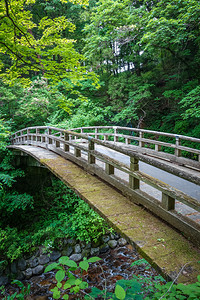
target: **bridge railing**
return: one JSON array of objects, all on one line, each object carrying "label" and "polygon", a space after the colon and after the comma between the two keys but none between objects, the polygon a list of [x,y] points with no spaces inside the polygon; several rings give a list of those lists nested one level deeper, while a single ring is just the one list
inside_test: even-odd
[{"label": "bridge railing", "polygon": [[[200,139],[192,137],[181,135],[169,133],[155,131],[135,128],[122,127],[118,126],[97,126],[91,127],[82,127],[71,129],[71,130],[76,132],[85,133],[98,139],[103,139],[104,141],[108,141],[121,142],[127,145],[131,144],[137,146],[141,148],[140,152],[145,154],[145,151],[151,152],[155,156],[168,159],[174,162],[179,162],[184,165],[184,164],[188,165],[188,159],[184,157],[188,156],[190,160],[190,165],[194,167],[200,168]],[[186,141],[193,144],[193,147],[188,147],[181,144]]]},{"label": "bridge railing", "polygon": [[[49,149],[74,162],[84,168],[88,171],[98,176],[120,190],[124,194],[129,197],[136,203],[143,205],[162,218],[183,232],[195,242],[200,243],[200,225],[187,217],[179,214],[176,210],[176,200],[177,200],[192,208],[196,211],[200,211],[200,202],[193,198],[163,182],[144,173],[139,170],[139,160],[184,178],[184,171],[182,170],[179,172],[177,168],[173,168],[161,162],[153,157],[146,155],[146,152],[136,151],[134,147],[126,147],[116,141],[120,134],[115,132],[119,129],[125,130],[123,127],[118,128],[109,126],[106,127],[107,130],[115,131],[103,134],[100,130],[105,130],[105,127],[93,127],[79,128],[71,130],[66,130],[53,127],[41,126],[39,127],[30,127],[21,130],[12,135],[12,144],[17,145],[34,145]],[[130,163],[127,165],[98,151],[99,145],[126,155],[130,158]],[[141,190],[141,182],[145,183],[161,192],[161,201]],[[200,185],[200,178],[188,178],[195,183]],[[129,178],[124,181],[119,175],[120,172]],[[143,143],[145,139],[140,137],[137,141]],[[113,141],[108,141],[107,137],[115,137]],[[137,149],[145,147],[141,143],[140,147],[136,146]],[[99,139],[100,136],[106,137],[104,140]],[[190,138],[196,140],[200,141],[200,139]],[[146,130],[142,130],[142,133],[146,132]],[[192,153],[193,149],[189,148]],[[196,165],[200,163],[196,161]],[[139,134],[141,132],[138,128]],[[184,138],[189,139],[189,137]]]}]

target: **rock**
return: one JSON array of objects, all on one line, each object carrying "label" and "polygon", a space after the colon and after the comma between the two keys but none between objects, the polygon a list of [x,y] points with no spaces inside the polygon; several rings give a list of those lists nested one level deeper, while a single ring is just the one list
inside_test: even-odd
[{"label": "rock", "polygon": [[68,245],[74,246],[76,244],[76,240],[74,239],[68,239],[67,242]]},{"label": "rock", "polygon": [[103,235],[101,239],[103,243],[107,243],[110,239],[110,236],[108,235],[104,235],[104,237]]},{"label": "rock", "polygon": [[121,237],[118,241],[119,246],[125,246],[127,243],[126,239],[122,238]]},{"label": "rock", "polygon": [[9,281],[7,276],[0,276],[0,286],[5,285],[6,285]]},{"label": "rock", "polygon": [[59,259],[61,256],[61,252],[57,251],[53,251],[50,255],[50,259],[51,261],[55,261]]},{"label": "rock", "polygon": [[81,248],[85,248],[86,247],[86,243],[83,241],[81,241],[80,244]]},{"label": "rock", "polygon": [[109,247],[113,249],[117,246],[117,241],[115,240],[110,240],[108,243]]},{"label": "rock", "polygon": [[69,246],[65,248],[64,249],[62,252],[62,256],[70,256],[73,252],[73,248],[70,246]]},{"label": "rock", "polygon": [[100,254],[105,253],[108,251],[109,251],[110,247],[109,246],[105,244],[106,245],[102,245],[100,248]]},{"label": "rock", "polygon": [[1,261],[0,264],[0,276],[3,275],[3,274],[6,269],[8,265],[8,263],[5,259],[4,261]]},{"label": "rock", "polygon": [[111,233],[110,236],[112,240],[115,239],[116,240],[120,238],[120,236],[116,231],[115,233]]},{"label": "rock", "polygon": [[92,245],[91,246],[91,242],[90,242],[85,245],[85,249],[91,249]]},{"label": "rock", "polygon": [[97,241],[93,241],[92,244],[92,248],[96,248],[100,246],[101,245],[101,241],[99,240]]},{"label": "rock", "polygon": [[18,271],[16,279],[20,281],[22,281],[24,279],[24,275],[23,272]]},{"label": "rock", "polygon": [[29,259],[28,262],[29,266],[32,268],[36,267],[38,264],[38,259],[35,257],[33,257]]},{"label": "rock", "polygon": [[73,254],[68,258],[76,262],[80,261],[82,258],[82,254],[78,253],[79,254]]},{"label": "rock", "polygon": [[90,252],[91,256],[94,256],[99,255],[99,249],[100,251],[99,247],[95,247],[97,248],[91,248]]},{"label": "rock", "polygon": [[88,257],[90,254],[90,249],[86,249],[86,247],[82,252],[82,257]]},{"label": "rock", "polygon": [[30,268],[26,269],[23,273],[23,274],[25,277],[27,279],[31,278],[31,277],[33,274],[32,270],[33,269]]},{"label": "rock", "polygon": [[50,260],[49,255],[48,254],[44,254],[40,256],[39,255],[38,262],[40,265],[43,265],[47,264]]},{"label": "rock", "polygon": [[24,271],[26,268],[27,264],[25,259],[21,258],[18,262],[18,268],[19,270]]},{"label": "rock", "polygon": [[76,254],[81,253],[81,248],[79,244],[76,244],[74,247],[74,251]]},{"label": "rock", "polygon": [[43,265],[40,265],[36,266],[33,270],[32,268],[33,274],[34,275],[38,275],[42,274],[44,270],[44,266]]},{"label": "rock", "polygon": [[11,265],[11,273],[16,274],[17,274],[17,264],[15,260]]}]

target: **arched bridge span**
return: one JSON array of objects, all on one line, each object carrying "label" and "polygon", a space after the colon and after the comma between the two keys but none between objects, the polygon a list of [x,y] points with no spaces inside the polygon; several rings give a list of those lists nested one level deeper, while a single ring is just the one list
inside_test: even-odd
[{"label": "arched bridge span", "polygon": [[[10,148],[25,152],[49,168],[52,172],[69,186],[74,189],[77,194],[86,201],[105,218],[113,226],[124,234],[139,250],[144,256],[166,276],[178,273],[184,263],[197,261],[200,257],[198,248],[194,247],[177,232],[140,206],[135,204],[142,205],[183,233],[196,245],[200,245],[200,225],[189,217],[176,211],[176,202],[182,203],[198,213],[200,208],[199,199],[194,198],[159,180],[139,170],[139,160],[158,168],[162,169],[199,185],[199,161],[180,157],[180,151],[186,151],[186,147],[181,148],[177,143],[177,136],[175,144],[170,143],[171,148],[175,150],[175,155],[163,153],[161,147],[166,147],[166,142],[161,142],[141,136],[141,131],[139,131],[139,137],[117,133],[117,127],[80,128],[73,130],[65,130],[53,127],[30,127],[15,133],[12,137],[12,144]],[[200,270],[196,263],[192,268],[192,274],[179,276],[179,281],[186,282],[193,279]],[[128,156],[130,161],[128,165],[115,158],[116,153]],[[200,151],[196,149],[187,147],[187,151],[198,157]],[[146,143],[155,145],[155,149],[144,148]],[[113,155],[104,154],[104,149],[109,149]],[[143,185],[154,187],[153,192]],[[138,145],[132,145],[129,141],[137,141]],[[191,138],[194,142],[199,143],[200,139]],[[160,200],[155,190],[160,192]],[[155,132],[144,131],[149,135]],[[118,139],[124,139],[126,143]]]}]

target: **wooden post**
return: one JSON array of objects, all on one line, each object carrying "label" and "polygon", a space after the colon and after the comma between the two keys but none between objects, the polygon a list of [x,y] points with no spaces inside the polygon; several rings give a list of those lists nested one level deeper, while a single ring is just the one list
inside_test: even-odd
[{"label": "wooden post", "polygon": [[36,141],[39,142],[41,141],[40,130],[41,129],[36,128]]},{"label": "wooden post", "polygon": [[162,193],[162,207],[168,211],[176,209],[175,208],[175,199],[164,193]]},{"label": "wooden post", "polygon": [[108,135],[104,135],[104,141],[107,141],[108,139]]},{"label": "wooden post", "polygon": [[161,145],[159,145],[155,144],[155,151],[161,151]]},{"label": "wooden post", "polygon": [[81,150],[80,149],[74,148],[74,155],[77,157],[81,157]]},{"label": "wooden post", "polygon": [[[136,190],[134,189],[139,189],[140,185],[139,179],[138,179],[131,175],[129,175],[129,185],[131,189]],[[130,157],[130,167],[131,171],[138,171],[139,169],[139,163],[138,159],[134,158],[135,157]]]},{"label": "wooden post", "polygon": [[[180,157],[181,155],[181,150],[180,150],[176,148],[175,149],[175,156]],[[179,136],[176,136],[176,147],[180,146],[180,140]]]},{"label": "wooden post", "polygon": [[131,140],[127,138],[125,138],[125,142],[127,145],[130,144]]},{"label": "wooden post", "polygon": [[59,148],[60,146],[60,141],[57,141],[56,139],[56,148]]},{"label": "wooden post", "polygon": [[[88,163],[90,164],[94,164],[95,162],[95,156],[94,156],[90,153],[88,153]],[[87,141],[89,142],[88,145],[88,149],[89,151],[93,151],[95,149],[95,145],[93,141],[91,140]],[[90,139],[92,139],[91,137]]]},{"label": "wooden post", "polygon": [[27,129],[27,143],[30,144],[31,144],[31,140],[30,129]]},{"label": "wooden post", "polygon": [[117,127],[113,127],[114,129],[114,142],[118,142],[117,129]]},{"label": "wooden post", "polygon": [[95,128],[95,138],[98,139],[99,128]]},{"label": "wooden post", "polygon": [[[139,138],[142,139],[144,138],[144,133],[143,132],[139,132]],[[140,140],[139,143],[139,147],[144,147],[144,142]]]},{"label": "wooden post", "polygon": [[[64,150],[65,152],[69,152],[69,145],[64,143]],[[65,132],[64,135],[64,139],[65,141],[69,141],[69,134]]]},{"label": "wooden post", "polygon": [[108,163],[106,163],[105,166],[105,170],[106,174],[110,175],[114,174],[114,166]]},{"label": "wooden post", "polygon": [[[48,144],[52,144],[52,138],[48,138]],[[49,127],[48,130],[48,135],[51,135],[52,131]]]}]

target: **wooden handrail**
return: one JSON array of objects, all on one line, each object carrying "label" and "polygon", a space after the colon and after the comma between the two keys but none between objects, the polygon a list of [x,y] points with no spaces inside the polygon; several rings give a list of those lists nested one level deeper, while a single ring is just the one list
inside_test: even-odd
[{"label": "wooden handrail", "polygon": [[[200,185],[200,176],[192,176],[175,166],[170,165],[162,160],[163,154],[159,151],[133,145],[118,143],[117,138],[134,139],[133,136],[118,134],[117,129],[124,129],[126,127],[107,126],[85,127],[68,130],[50,126],[38,126],[36,127],[29,127],[18,131],[13,134],[11,138],[12,145],[34,145],[49,149],[73,161],[98,175],[100,177],[121,190],[125,194],[134,198],[137,203],[141,203],[177,228],[179,229],[186,228],[186,233],[192,229],[195,234],[195,238],[199,237],[200,244],[200,225],[192,221],[185,217],[178,215],[175,210],[175,199],[200,212],[200,202],[193,198],[163,182],[139,171],[139,160]],[[95,149],[95,145],[99,145],[116,151],[130,157],[130,167],[115,159],[111,158]],[[140,190],[140,180],[162,192],[162,202],[148,196]],[[192,167],[198,167],[200,163],[192,160],[165,153],[163,157],[179,163],[184,161],[187,164],[191,164]],[[125,183],[113,174],[115,169],[119,170],[125,173],[129,176],[129,183]],[[137,136],[137,140],[141,143],[148,142],[160,146],[168,143]],[[189,147],[178,146],[175,144],[170,144],[172,148],[180,151]],[[99,160],[105,164],[105,170],[99,167],[95,162]],[[102,140],[98,138],[102,135],[114,139],[114,141]],[[139,133],[149,132],[154,133],[153,131],[135,129]],[[98,132],[99,129],[104,130],[108,129],[114,131],[104,133]],[[197,149],[189,148],[189,151],[193,153],[199,153]],[[84,133],[84,130],[92,130],[96,132]],[[74,150],[74,155],[69,151],[72,147]],[[81,141],[87,141],[87,144],[82,144]],[[79,133],[74,130],[79,130],[83,133]],[[87,161],[81,154],[87,157]],[[134,129],[126,128],[129,131]],[[200,139],[196,139],[199,143]]]}]

